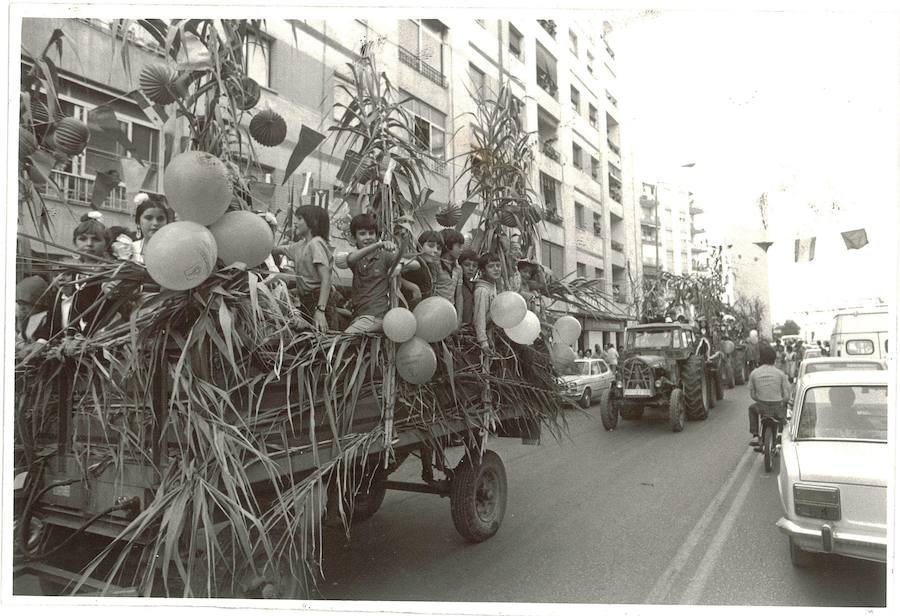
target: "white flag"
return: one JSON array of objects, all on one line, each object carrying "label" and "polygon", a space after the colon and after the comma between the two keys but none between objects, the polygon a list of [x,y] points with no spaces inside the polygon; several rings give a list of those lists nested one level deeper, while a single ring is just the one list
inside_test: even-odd
[{"label": "white flag", "polygon": [[809,262],[813,260],[815,255],[815,249],[816,237],[810,238],[795,239],[795,262]]}]

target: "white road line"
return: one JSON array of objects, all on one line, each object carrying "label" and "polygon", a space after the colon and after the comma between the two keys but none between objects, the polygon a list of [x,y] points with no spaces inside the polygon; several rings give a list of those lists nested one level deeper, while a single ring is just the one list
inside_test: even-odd
[{"label": "white road line", "polygon": [[734,484],[751,459],[755,458],[756,454],[753,450],[748,448],[729,477],[719,490],[689,534],[667,568],[657,581],[653,588],[644,600],[643,604],[656,604],[663,603],[671,590],[679,574],[688,562],[693,552],[703,537],[708,527],[717,516],[716,515]]},{"label": "white road line", "polygon": [[745,478],[711,542],[698,567],[697,572],[680,599],[679,603],[693,605],[698,601],[712,572],[713,567],[719,557],[738,516],[742,509],[743,504],[756,477],[756,473],[750,472]]}]

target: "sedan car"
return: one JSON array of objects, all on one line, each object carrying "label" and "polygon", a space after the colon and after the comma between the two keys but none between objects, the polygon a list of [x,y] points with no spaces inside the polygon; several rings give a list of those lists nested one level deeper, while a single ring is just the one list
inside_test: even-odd
[{"label": "sedan car", "polygon": [[795,395],[800,379],[807,374],[846,370],[887,370],[887,365],[884,360],[876,359],[869,359],[858,357],[814,357],[803,360],[800,364],[798,371],[797,380],[795,383]]},{"label": "sedan car", "polygon": [[860,559],[885,562],[887,542],[887,481],[892,468],[888,443],[887,371],[882,370],[846,370],[808,374],[801,379],[788,424],[781,438],[781,461],[778,484],[783,515],[776,525],[789,539],[791,561],[796,566],[809,565],[813,553],[832,553]]},{"label": "sedan car", "polygon": [[597,358],[584,358],[575,360],[573,373],[560,377],[567,396],[576,399],[582,408],[588,408],[594,398],[598,399],[608,393],[614,378],[614,374],[605,361]]}]

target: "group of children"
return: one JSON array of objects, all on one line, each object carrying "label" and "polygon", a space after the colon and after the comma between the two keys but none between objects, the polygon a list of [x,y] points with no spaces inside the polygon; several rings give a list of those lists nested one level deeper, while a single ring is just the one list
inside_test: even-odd
[{"label": "group of children", "polygon": [[[366,213],[353,216],[349,228],[356,249],[335,256],[329,242],[330,222],[326,210],[306,204],[295,211],[294,242],[277,248],[265,263],[272,274],[267,279],[284,286],[295,307],[306,321],[321,331],[342,329],[349,333],[381,332],[383,317],[390,308],[391,276],[399,276],[399,287],[410,309],[426,297],[440,296],[454,304],[458,317],[457,327],[473,326],[481,348],[489,350],[490,306],[499,291],[509,290],[521,293],[533,308],[535,284],[539,270],[535,264],[520,260],[521,247],[515,237],[506,245],[508,284],[503,284],[501,256],[491,252],[480,255],[466,248],[464,236],[456,229],[426,230],[418,237],[419,251],[413,258],[403,259],[393,241],[380,240],[376,218]],[[56,277],[52,283],[39,276],[28,277],[17,286],[17,349],[25,350],[29,343],[41,342],[58,333],[90,335],[106,317],[104,297],[110,286],[98,284],[86,274],[76,271]],[[73,243],[78,254],[72,261],[82,263],[111,258],[143,264],[148,241],[158,230],[175,219],[163,196],[140,193],[135,199],[135,233],[121,227],[106,228],[98,212],[85,215],[73,232]],[[340,293],[333,285],[332,274],[334,266],[352,271],[350,310],[340,304]],[[265,216],[275,233],[277,223],[271,214]],[[288,259],[293,263],[293,272],[282,272]],[[342,315],[348,317],[349,325],[340,328]]]}]

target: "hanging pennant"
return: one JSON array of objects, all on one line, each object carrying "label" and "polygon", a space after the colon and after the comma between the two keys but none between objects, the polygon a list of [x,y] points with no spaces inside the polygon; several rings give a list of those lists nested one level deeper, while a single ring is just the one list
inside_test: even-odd
[{"label": "hanging pennant", "polygon": [[122,158],[120,161],[122,169],[122,174],[124,181],[127,195],[133,195],[142,191],[148,175],[149,168],[144,166],[140,161],[132,158]]},{"label": "hanging pennant", "polygon": [[91,204],[95,207],[100,207],[110,194],[121,182],[121,176],[118,170],[113,169],[108,171],[96,171],[91,200]]},{"label": "hanging pennant", "polygon": [[847,249],[851,250],[856,249],[860,249],[869,243],[866,230],[863,228],[840,233]]},{"label": "hanging pennant", "polygon": [[87,124],[91,131],[98,131],[103,132],[114,139],[121,144],[126,151],[134,152],[135,146],[123,130],[114,111],[111,107],[105,105],[95,108],[87,113]]},{"label": "hanging pennant", "polygon": [[768,241],[762,241],[760,242],[754,242],[754,244],[761,248],[766,253],[769,248],[773,243],[774,242]]},{"label": "hanging pennant", "polygon": [[305,126],[302,126],[298,141],[290,157],[282,183],[283,186],[287,180],[296,170],[306,157],[314,151],[321,143],[325,139],[325,135],[318,132]]},{"label": "hanging pennant", "polygon": [[813,260],[815,256],[815,249],[816,237],[804,238],[795,240],[795,262],[809,262]]},{"label": "hanging pennant", "polygon": [[152,102],[140,89],[129,92],[129,97],[136,102],[150,121],[157,125],[165,124],[169,117],[163,106]]}]

